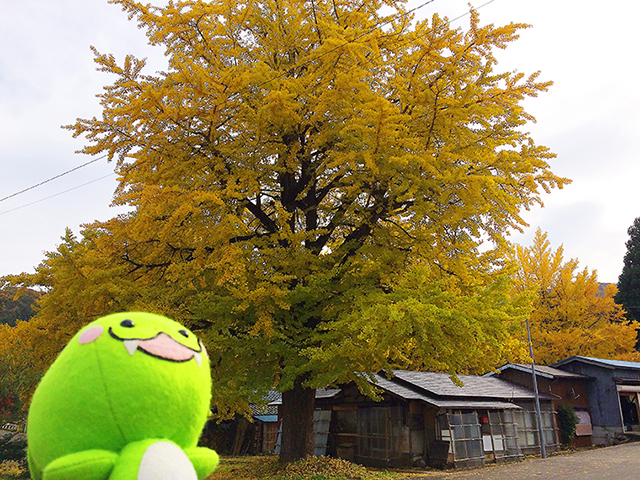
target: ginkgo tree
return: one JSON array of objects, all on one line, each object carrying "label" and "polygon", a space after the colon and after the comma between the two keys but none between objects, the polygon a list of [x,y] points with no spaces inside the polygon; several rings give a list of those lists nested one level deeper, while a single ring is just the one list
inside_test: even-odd
[{"label": "ginkgo tree", "polygon": [[627,320],[621,305],[615,303],[616,286],[612,284],[601,284],[598,280],[596,270],[578,270],[578,259],[564,260],[564,251],[562,245],[553,252],[547,234],[538,229],[532,245],[528,247],[515,246],[514,259],[520,268],[514,277],[514,288],[521,293],[530,290],[535,293],[534,308],[530,318],[531,337],[537,363],[548,365],[573,355],[612,359],[640,360],[635,349],[637,322]]},{"label": "ginkgo tree", "polygon": [[8,324],[0,324],[0,422],[11,421],[20,421],[26,419],[26,408],[37,383],[41,377],[42,368],[34,348],[40,335],[35,324],[25,321],[18,320],[13,326]]},{"label": "ginkgo tree", "polygon": [[429,369],[454,373],[487,371],[503,358],[521,351],[514,332],[531,305],[510,291],[503,272],[506,231],[524,225],[519,212],[541,202],[539,194],[568,182],[552,173],[548,161],[554,156],[546,147],[536,145],[522,126],[533,119],[522,107],[523,100],[546,90],[551,84],[532,74],[496,71],[495,50],[505,48],[525,25],[481,26],[476,12],[471,11],[468,29],[453,29],[445,17],[416,21],[400,0],[361,0],[171,1],[163,8],[126,0],[114,0],[146,31],[150,42],[165,49],[168,70],[154,75],[143,73],[145,62],[130,55],[120,64],[113,56],[95,51],[98,68],[116,79],[101,93],[102,117],[79,120],[68,128],[87,139],[86,154],[108,154],[120,177],[115,203],[132,207],[132,213],[86,227],[79,239],[67,234],[57,251],[50,253],[34,275],[15,276],[11,282],[47,286],[38,316],[68,335],[95,316],[115,310],[138,308],[168,314],[188,324],[203,337],[211,356],[215,399],[219,412],[273,386],[283,392],[282,461],[288,461],[311,453],[314,388],[352,381],[371,394],[367,374],[399,367]]}]

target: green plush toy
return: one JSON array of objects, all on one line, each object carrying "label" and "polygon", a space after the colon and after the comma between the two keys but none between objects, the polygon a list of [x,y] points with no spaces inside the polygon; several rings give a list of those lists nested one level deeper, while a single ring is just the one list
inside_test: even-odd
[{"label": "green plush toy", "polygon": [[27,433],[29,466],[33,480],[202,480],[214,470],[218,462],[218,455],[212,450],[196,446],[210,408],[211,384],[209,362],[204,346],[193,333],[169,318],[145,313],[118,313],[101,318],[82,329],[67,345],[47,372],[36,390],[29,410]]}]

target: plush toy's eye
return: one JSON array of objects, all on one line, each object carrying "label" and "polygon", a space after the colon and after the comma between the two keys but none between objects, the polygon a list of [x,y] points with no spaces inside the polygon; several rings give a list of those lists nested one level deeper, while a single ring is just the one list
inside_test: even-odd
[{"label": "plush toy's eye", "polygon": [[179,333],[185,337],[188,338],[188,332],[185,330],[179,330]]},{"label": "plush toy's eye", "polygon": [[124,319],[120,324],[120,326],[128,328],[130,328],[134,327],[134,323],[133,321],[129,319]]}]

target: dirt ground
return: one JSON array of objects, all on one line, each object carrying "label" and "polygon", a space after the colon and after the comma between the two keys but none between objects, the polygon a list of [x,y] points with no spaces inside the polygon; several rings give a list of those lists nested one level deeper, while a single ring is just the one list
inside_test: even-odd
[{"label": "dirt ground", "polygon": [[491,465],[474,469],[470,469],[432,473],[425,475],[411,475],[410,480],[527,480],[531,479],[544,480],[617,480],[640,479],[640,442],[620,445],[551,456],[546,459],[538,458],[530,458],[521,462],[498,465]]}]

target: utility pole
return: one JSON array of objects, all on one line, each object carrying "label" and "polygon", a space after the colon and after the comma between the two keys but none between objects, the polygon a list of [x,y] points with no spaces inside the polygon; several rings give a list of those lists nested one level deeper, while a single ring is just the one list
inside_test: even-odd
[{"label": "utility pole", "polygon": [[546,458],[546,442],[543,429],[541,412],[535,367],[535,364],[531,336],[529,323],[529,319],[527,317],[526,322],[531,362],[532,377],[534,390],[536,414],[537,416],[538,429],[542,459]]}]

